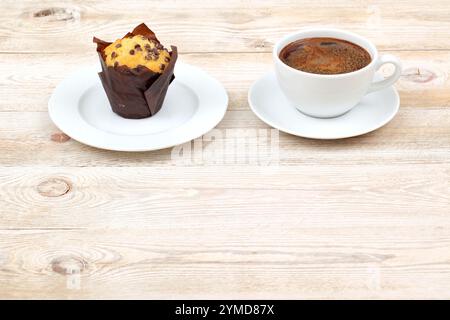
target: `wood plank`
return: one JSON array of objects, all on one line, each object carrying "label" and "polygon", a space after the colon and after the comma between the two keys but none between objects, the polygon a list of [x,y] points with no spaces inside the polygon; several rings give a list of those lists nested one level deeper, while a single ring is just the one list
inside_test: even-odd
[{"label": "wood plank", "polygon": [[[429,108],[422,109],[403,108],[391,123],[379,130],[363,136],[337,141],[308,140],[282,133],[279,136],[279,160],[281,165],[315,164],[338,164],[347,165],[391,163],[396,164],[414,164],[439,163],[448,165],[450,156],[450,108]],[[113,152],[91,148],[72,140],[62,141],[51,136],[60,132],[51,122],[46,112],[1,112],[0,117],[0,166],[8,166],[97,166],[173,166],[177,163],[171,160],[172,148],[152,152],[136,153]],[[237,143],[232,134],[244,134],[240,129],[271,129],[249,111],[229,111],[217,128],[226,140],[219,140],[225,145],[226,141]],[[255,143],[259,146],[258,163],[267,163],[271,158],[270,141],[266,141],[260,137],[250,138],[244,141],[246,148]],[[235,157],[237,163],[244,164],[252,162],[247,153],[240,154],[234,149],[223,149],[225,157]],[[193,151],[192,164],[184,164],[195,166],[214,165],[215,158],[206,154],[204,160],[199,162],[194,161],[197,155],[201,156],[207,149],[202,149],[198,152]],[[205,148],[208,144],[205,140]]]},{"label": "wood plank", "polygon": [[425,227],[450,226],[450,165],[371,165],[343,166],[334,164],[324,165],[316,164],[314,168],[308,165],[269,167],[263,168],[257,166],[195,167],[85,168],[62,168],[0,168],[1,212],[0,229],[17,228],[140,228],[187,229],[201,227],[221,230],[224,226],[235,227],[256,223],[268,226],[283,223],[290,225],[300,224],[304,227],[352,227],[363,226],[382,227],[387,225],[402,227],[419,225]]},{"label": "wood plank", "polygon": [[122,6],[111,5],[111,1],[74,1],[70,4],[64,4],[56,0],[48,1],[38,4],[31,0],[18,2],[9,0],[1,2],[1,12],[7,13],[0,16],[0,52],[47,52],[82,53],[92,50],[92,35],[110,39],[121,36],[138,23],[145,21],[152,25],[165,43],[178,45],[182,53],[219,51],[230,52],[268,52],[276,41],[284,35],[306,26],[328,25],[352,30],[370,38],[383,49],[450,49],[448,40],[450,36],[450,9],[446,0],[435,1],[431,6],[428,1],[414,1],[414,7],[407,1],[376,1],[363,0],[350,2],[342,0],[330,2],[325,0],[308,3],[296,1],[283,1],[279,4],[267,1],[258,2],[234,1],[229,2],[225,0],[208,4],[203,1],[191,1],[183,3],[178,1],[127,1],[126,11]]},{"label": "wood plank", "polygon": [[[440,227],[416,225],[352,226],[325,227],[318,225],[288,224],[281,220],[270,225],[242,224],[224,225],[214,228],[199,225],[195,227],[168,226],[164,228],[140,229],[42,230],[0,230],[0,297],[5,298],[161,298],[175,299],[216,298],[304,299],[309,298],[429,298],[448,299],[450,295],[450,253],[449,224]],[[337,214],[333,221],[341,221]]]},{"label": "wood plank", "polygon": [[[0,102],[0,111],[46,111],[48,99],[56,86],[60,82],[72,72],[83,66],[92,65],[98,63],[96,54],[92,51],[84,54],[0,54],[0,94],[2,98]],[[402,59],[404,66],[403,76],[396,85],[401,96],[402,108],[408,107],[445,107],[450,106],[450,51],[437,51],[433,52],[423,51],[389,51]],[[228,92],[230,99],[229,110],[249,110],[247,100],[247,92],[252,83],[265,73],[272,69],[271,53],[240,54],[229,54],[218,53],[209,55],[195,54],[182,54],[180,60],[200,67],[222,82]],[[387,76],[392,68],[387,66],[381,71]]]}]

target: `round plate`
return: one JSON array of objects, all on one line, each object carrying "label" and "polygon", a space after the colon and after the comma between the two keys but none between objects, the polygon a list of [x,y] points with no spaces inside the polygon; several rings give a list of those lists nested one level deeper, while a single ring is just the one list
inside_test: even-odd
[{"label": "round plate", "polygon": [[214,128],[221,120],[225,114],[228,103],[228,96],[222,85],[216,80],[203,71],[195,67],[178,62],[175,69],[176,78],[169,87],[164,103],[160,111],[152,117],[144,119],[126,119],[117,115],[112,111],[98,75],[99,67],[91,67],[82,69],[71,75],[58,85],[51,97],[48,104],[50,117],[57,127],[72,138],[80,142],[97,148],[120,151],[148,151],[166,148],[185,143],[202,135]]},{"label": "round plate", "polygon": [[[350,111],[342,116],[330,119],[321,119],[308,116],[302,113],[292,106],[282,92],[277,82],[275,73],[271,72],[256,81],[250,89],[248,98],[251,109],[260,119],[269,125],[281,131],[294,135],[307,138],[320,139],[338,139],[352,137],[364,134],[375,130],[385,125],[395,116],[398,111],[400,102],[399,95],[393,86],[389,88],[366,95],[358,105]],[[377,74],[375,78],[376,81],[383,79],[383,76]]]}]

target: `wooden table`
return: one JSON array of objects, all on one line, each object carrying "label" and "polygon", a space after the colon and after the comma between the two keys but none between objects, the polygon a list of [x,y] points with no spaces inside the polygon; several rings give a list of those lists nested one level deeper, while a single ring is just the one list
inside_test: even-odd
[{"label": "wooden table", "polygon": [[[450,298],[450,31],[450,4],[448,0],[424,1],[293,1],[196,0],[184,1],[63,1],[1,0],[0,11],[0,298]],[[143,153],[123,153],[98,150],[75,142],[57,130],[48,117],[47,100],[57,84],[76,68],[98,62],[91,36],[114,39],[143,21],[152,26],[165,44],[178,44],[181,61],[201,67],[223,83],[231,97],[227,114],[217,129],[229,133],[241,129],[269,129],[248,109],[247,90],[254,81],[272,68],[270,51],[275,41],[285,34],[306,26],[331,25],[356,32],[373,40],[382,52],[394,53],[404,61],[405,70],[397,85],[401,98],[401,111],[389,125],[365,136],[337,141],[315,141],[279,133],[279,166],[250,163],[217,164],[200,162],[180,163],[171,158],[172,149]],[[268,147],[260,140],[258,147]]]}]

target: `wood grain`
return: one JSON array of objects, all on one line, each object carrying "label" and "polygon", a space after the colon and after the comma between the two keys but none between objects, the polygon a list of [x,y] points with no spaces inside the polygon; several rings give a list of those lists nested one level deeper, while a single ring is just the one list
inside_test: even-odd
[{"label": "wood grain", "polygon": [[[438,228],[418,225],[348,226],[323,227],[319,224],[314,227],[281,222],[273,224],[245,223],[231,228],[227,225],[210,229],[200,225],[196,227],[155,229],[121,229],[59,230],[0,230],[0,244],[5,262],[0,269],[2,297],[7,298],[162,298],[272,298],[403,298],[449,298],[449,254],[450,250],[449,225]],[[336,216],[334,222],[341,220]]]},{"label": "wood grain", "polygon": [[[450,298],[450,8],[448,0],[426,1],[350,1],[240,0],[198,1],[127,1],[125,8],[116,1],[2,0],[0,10],[0,298],[160,298],[267,298],[377,299]],[[49,96],[60,81],[77,68],[98,62],[91,42],[93,34],[112,40],[144,20],[154,27],[163,42],[180,46],[180,60],[201,67],[224,84],[230,97],[229,111],[219,125],[223,155],[236,161],[221,164],[206,153],[214,144],[205,141],[200,152],[193,152],[190,162],[172,160],[172,149],[141,153],[121,153],[95,149],[76,142],[53,126],[46,111]],[[401,96],[401,110],[394,120],[383,128],[364,136],[336,141],[315,141],[279,133],[278,160],[266,165],[273,157],[268,140],[248,139],[244,143],[257,146],[257,153],[243,154],[226,147],[232,133],[270,128],[249,111],[246,92],[253,82],[272,68],[270,51],[276,39],[302,26],[330,25],[354,31],[371,38],[382,51],[400,56],[406,69],[396,86]],[[393,70],[388,66],[381,71],[386,75]]]},{"label": "wood grain", "polygon": [[[336,141],[309,140],[282,133],[279,136],[279,165],[295,166],[305,164],[340,164],[349,166],[363,164],[414,164],[421,165],[429,163],[443,164],[446,168],[449,164],[450,154],[450,108],[403,108],[392,122],[380,130],[358,137]],[[70,140],[64,142],[54,141],[54,135],[60,131],[52,124],[46,112],[2,112],[0,116],[0,140],[3,151],[0,155],[0,164],[5,167],[24,166],[68,166],[72,167],[101,166],[167,166],[172,167],[179,164],[171,160],[172,148],[152,152],[136,153],[121,153],[95,149]],[[217,128],[221,130],[225,142],[238,143],[233,136],[243,128],[256,130],[270,128],[249,111],[229,111]],[[270,141],[249,138],[243,143],[246,147],[253,142],[260,143],[260,152],[255,156],[260,163],[265,163],[270,160]],[[214,159],[205,155],[204,161],[194,162],[196,156],[204,153],[208,144],[205,140],[204,148],[197,152],[193,151],[190,162],[182,166],[198,166],[200,171],[205,165],[214,164]],[[240,153],[233,149],[223,149],[224,157],[233,156],[238,164],[251,164],[248,152]]]},{"label": "wood grain", "polygon": [[280,1],[233,1],[221,0],[207,5],[202,1],[127,1],[126,9],[121,5],[115,5],[110,1],[71,1],[65,5],[58,1],[48,1],[38,4],[34,1],[14,1],[9,0],[1,2],[8,14],[3,14],[0,20],[0,52],[47,52],[81,53],[91,50],[92,35],[97,35],[102,38],[114,38],[144,21],[154,26],[164,43],[173,43],[178,45],[181,52],[241,52],[270,51],[272,44],[284,35],[306,26],[328,25],[353,30],[372,39],[383,49],[450,49],[448,41],[450,34],[450,11],[447,0],[433,1],[433,6],[427,1],[415,0],[413,6],[410,1],[371,1],[367,0],[353,1]]},{"label": "wood grain", "polygon": [[[99,63],[93,47],[86,53],[81,55],[75,54],[11,54],[3,55],[0,64],[0,91],[2,98],[0,102],[0,111],[46,111],[48,99],[56,86],[61,81],[70,73],[82,67],[93,65]],[[402,107],[450,107],[450,53],[446,51],[388,51],[396,55],[402,60],[404,67],[403,76],[397,84],[401,97]],[[229,110],[249,110],[247,102],[247,92],[252,83],[261,76],[272,69],[272,59],[270,53],[259,53],[255,54],[243,53],[219,53],[207,55],[199,54],[180,54],[180,61],[200,66],[223,83],[230,96]],[[393,69],[388,66],[381,71],[387,76]],[[20,96],[20,103],[16,100]]]},{"label": "wood grain", "polygon": [[422,213],[427,212],[426,217],[432,225],[446,226],[450,221],[448,210],[450,203],[450,168],[439,165],[424,165],[418,169],[416,165],[361,165],[357,166],[317,165],[315,172],[310,172],[309,166],[296,165],[295,170],[284,166],[262,169],[258,167],[206,167],[201,169],[180,167],[164,168],[39,168],[38,172],[33,168],[11,168],[2,171],[0,186],[2,190],[2,218],[0,228],[38,228],[43,226],[53,228],[82,227],[135,228],[171,228],[175,225],[183,228],[198,227],[210,228],[237,227],[242,224],[252,224],[254,220],[257,224],[287,223],[301,223],[305,227],[319,224],[324,227],[368,225],[380,227],[386,224],[404,226],[414,224],[428,225]]}]

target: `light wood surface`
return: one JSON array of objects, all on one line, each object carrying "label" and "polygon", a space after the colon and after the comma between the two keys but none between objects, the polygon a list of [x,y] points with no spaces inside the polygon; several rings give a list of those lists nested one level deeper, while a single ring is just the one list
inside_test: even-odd
[{"label": "light wood surface", "polygon": [[[283,0],[242,1],[234,0],[208,1],[60,1],[2,0],[0,8],[0,298],[364,298],[450,298],[450,4],[448,0],[428,1],[305,1]],[[279,133],[279,166],[267,166],[249,163],[221,165],[194,161],[182,164],[171,159],[171,149],[145,153],[117,153],[84,146],[61,133],[51,122],[46,111],[48,99],[57,84],[73,70],[98,62],[91,36],[113,39],[143,21],[153,27],[164,43],[179,45],[181,61],[199,66],[222,82],[231,99],[225,119],[217,126],[220,130],[269,129],[250,110],[246,99],[249,85],[272,68],[270,50],[280,36],[305,26],[329,25],[352,30],[372,39],[381,51],[400,56],[406,68],[396,86],[401,96],[401,110],[395,119],[383,129],[360,137],[336,141],[315,141]],[[234,151],[225,150],[224,155],[235,156]],[[268,151],[260,157],[270,158]]]}]

